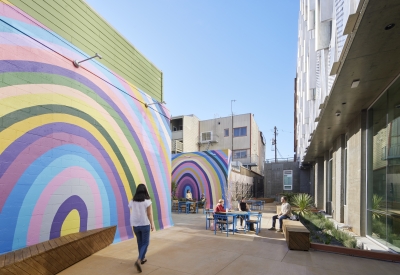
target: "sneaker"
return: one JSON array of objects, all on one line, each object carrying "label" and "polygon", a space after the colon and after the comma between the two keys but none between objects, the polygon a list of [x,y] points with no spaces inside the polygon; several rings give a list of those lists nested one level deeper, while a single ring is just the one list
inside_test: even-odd
[{"label": "sneaker", "polygon": [[283,232],[283,230],[282,229],[278,229],[277,232]]},{"label": "sneaker", "polygon": [[271,230],[275,231],[276,230],[275,227],[272,227],[267,230]]},{"label": "sneaker", "polygon": [[135,265],[137,269],[137,270],[140,274],[142,271],[141,264],[140,264],[138,259],[135,263]]}]

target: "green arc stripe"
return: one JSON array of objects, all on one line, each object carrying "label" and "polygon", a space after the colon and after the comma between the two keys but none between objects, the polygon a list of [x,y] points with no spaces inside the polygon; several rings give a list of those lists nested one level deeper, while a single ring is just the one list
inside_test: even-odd
[{"label": "green arc stripe", "polygon": [[[82,83],[78,82],[73,79],[58,75],[53,74],[39,73],[25,73],[18,72],[14,73],[0,73],[0,88],[10,86],[32,84],[50,84],[64,86],[69,87],[73,89],[78,90],[89,97],[103,107],[109,114],[112,117],[126,137],[130,145],[134,151],[138,152],[140,151],[135,140],[129,130],[123,122],[122,118],[119,115],[105,100],[100,97],[91,89],[86,86],[82,85]],[[150,181],[144,162],[141,156],[139,158],[143,161],[139,161],[142,170],[146,172],[144,174],[146,182],[150,182]],[[151,184],[150,187],[152,189]]]},{"label": "green arc stripe", "polygon": [[[120,116],[107,102],[91,89],[79,82],[73,79],[64,76],[53,74],[29,72],[6,72],[4,73],[0,73],[0,89],[3,87],[20,85],[35,84],[48,84],[64,86],[77,90],[81,92],[89,97],[103,107],[115,121],[127,139],[133,151],[140,152],[140,150],[137,143],[133,137],[132,134],[125,124]],[[141,155],[139,154],[138,156],[140,168],[143,172],[146,183],[150,183],[149,172]],[[133,180],[129,180],[133,196],[136,186]],[[150,193],[156,194],[157,192],[153,188],[151,184],[146,184]],[[95,126],[100,124],[94,119],[90,117],[87,121]],[[79,110],[70,107],[71,114],[79,116]],[[158,217],[159,213],[157,211],[153,211],[154,219],[158,227]],[[157,206],[153,209],[157,210]],[[76,115],[74,110],[77,110]],[[132,183],[134,187],[133,189]]]},{"label": "green arc stripe", "polygon": [[133,176],[130,171],[127,164],[125,159],[114,141],[104,127],[99,124],[94,118],[83,112],[75,108],[65,106],[61,105],[39,105],[37,106],[29,107],[17,110],[6,115],[0,118],[2,122],[2,126],[0,126],[0,132],[14,124],[32,117],[41,115],[58,113],[63,114],[67,114],[81,118],[89,123],[98,130],[107,141],[116,155],[127,177],[130,186],[132,190],[136,190],[136,187]]}]

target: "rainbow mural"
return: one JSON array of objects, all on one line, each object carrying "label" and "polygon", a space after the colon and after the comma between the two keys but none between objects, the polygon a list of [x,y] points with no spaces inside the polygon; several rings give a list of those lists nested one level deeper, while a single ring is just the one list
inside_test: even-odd
[{"label": "rainbow mural", "polygon": [[172,181],[175,181],[178,185],[176,192],[177,198],[185,198],[187,190],[191,190],[193,199],[198,200],[203,192],[205,195],[207,208],[212,208],[220,198],[224,198],[227,204],[226,193],[227,179],[229,179],[231,164],[231,150],[210,150],[208,151],[176,154],[172,155]]},{"label": "rainbow mural", "polygon": [[89,61],[77,69],[70,62],[75,59],[81,60],[89,56],[5,0],[0,0],[0,254],[18,249],[70,233],[117,225],[116,241],[132,238],[132,230],[130,226],[128,202],[139,183],[145,183],[150,191],[156,228],[160,229],[172,226],[170,192],[171,170],[169,111],[157,104],[145,109],[144,103],[154,102],[149,96],[124,79],[95,61]]}]

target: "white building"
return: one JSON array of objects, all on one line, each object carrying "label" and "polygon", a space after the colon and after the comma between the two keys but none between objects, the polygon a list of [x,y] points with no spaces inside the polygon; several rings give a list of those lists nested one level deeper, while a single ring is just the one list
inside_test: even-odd
[{"label": "white building", "polygon": [[317,207],[331,214],[337,222],[350,226],[355,233],[368,238],[387,249],[400,251],[400,78],[400,41],[399,37],[400,23],[400,0],[300,0],[296,81],[295,127],[296,135],[295,145],[298,158],[302,167],[310,167],[312,189]]},{"label": "white building", "polygon": [[172,153],[189,152],[197,151],[230,149],[233,153],[233,162],[239,162],[244,166],[259,174],[263,175],[264,171],[263,167],[265,156],[265,139],[256,122],[253,115],[249,113],[247,114],[237,115],[200,121],[195,115],[171,117],[172,145]]}]

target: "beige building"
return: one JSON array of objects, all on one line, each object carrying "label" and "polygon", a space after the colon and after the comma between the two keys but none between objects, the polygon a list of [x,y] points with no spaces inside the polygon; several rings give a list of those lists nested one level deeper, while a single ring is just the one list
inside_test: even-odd
[{"label": "beige building", "polygon": [[263,167],[265,156],[265,139],[256,122],[252,113],[237,115],[206,120],[201,121],[194,115],[171,117],[172,144],[172,153],[191,152],[195,151],[218,150],[230,149],[233,153],[233,159],[234,165],[240,164],[249,169],[259,174],[263,175],[264,171]]}]

